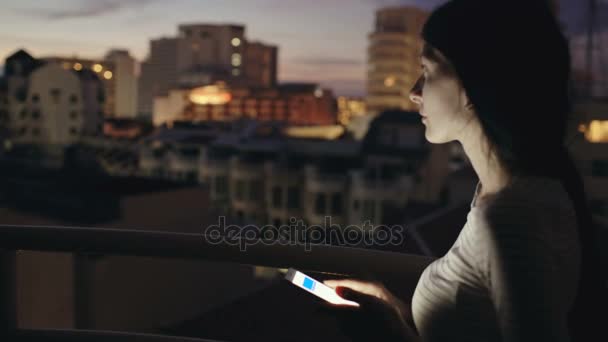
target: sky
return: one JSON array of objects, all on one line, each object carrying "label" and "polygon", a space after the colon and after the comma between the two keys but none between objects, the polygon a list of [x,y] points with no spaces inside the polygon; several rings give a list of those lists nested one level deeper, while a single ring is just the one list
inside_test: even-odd
[{"label": "sky", "polygon": [[[367,35],[373,30],[375,10],[381,7],[396,5],[413,5],[430,11],[445,0],[157,0],[58,0],[48,1],[26,0],[2,0],[2,9],[0,13],[0,65],[8,55],[23,47],[35,57],[54,55],[78,56],[88,58],[101,58],[110,48],[126,48],[140,61],[148,54],[149,39],[176,36],[177,25],[183,23],[233,23],[246,25],[246,35],[249,40],[256,40],[279,46],[279,81],[314,81],[334,89],[337,94],[359,96],[364,94]],[[586,20],[586,9],[583,0],[560,0],[562,9],[562,20],[573,39],[584,34]],[[608,24],[608,0],[599,0],[599,5],[604,21]]]}]

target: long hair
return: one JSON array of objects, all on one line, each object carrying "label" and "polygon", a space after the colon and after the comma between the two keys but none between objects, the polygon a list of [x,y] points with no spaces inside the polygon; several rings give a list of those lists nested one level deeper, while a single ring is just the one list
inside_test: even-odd
[{"label": "long hair", "polygon": [[604,330],[594,308],[606,303],[606,292],[601,283],[599,261],[594,245],[597,230],[593,223],[585,194],[583,181],[565,143],[569,117],[572,112],[570,85],[571,77],[571,59],[568,43],[553,12],[549,8],[547,1],[535,0],[490,1],[484,0],[453,0],[434,11],[423,28],[423,37],[427,43],[441,51],[453,66],[469,98],[489,143],[488,154],[494,154],[511,175],[529,175],[559,179],[572,201],[576,214],[581,251],[580,277],[577,296],[569,314],[569,329],[573,341],[586,341]]}]

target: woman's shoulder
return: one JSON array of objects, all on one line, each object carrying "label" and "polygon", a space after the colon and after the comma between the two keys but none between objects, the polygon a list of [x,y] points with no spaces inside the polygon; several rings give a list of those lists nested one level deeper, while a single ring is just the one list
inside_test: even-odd
[{"label": "woman's shoulder", "polygon": [[508,186],[499,192],[490,196],[471,209],[469,216],[469,220],[473,221],[475,227],[489,230],[494,233],[507,228],[511,233],[520,230],[529,232],[531,228],[536,228],[553,224],[566,217],[571,218],[575,216],[574,206],[560,180],[551,178],[531,177],[517,178]]}]

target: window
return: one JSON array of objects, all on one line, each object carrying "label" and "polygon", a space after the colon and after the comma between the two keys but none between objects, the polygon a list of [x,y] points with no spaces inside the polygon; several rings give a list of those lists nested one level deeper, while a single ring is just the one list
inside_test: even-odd
[{"label": "window", "polygon": [[70,130],[70,134],[73,135],[77,135],[78,131],[77,128],[73,127],[71,127]]},{"label": "window", "polygon": [[70,114],[70,118],[72,119],[76,119],[78,117],[78,113],[75,111],[71,111]]},{"label": "window", "polygon": [[272,207],[276,209],[281,208],[282,196],[282,190],[280,187],[276,186],[272,188]]},{"label": "window", "polygon": [[251,181],[250,185],[249,198],[250,201],[256,201],[260,199],[260,197],[263,193],[264,188],[262,182],[258,180],[253,180],[255,181]]},{"label": "window", "polygon": [[26,87],[20,87],[15,93],[15,98],[19,101],[17,102],[24,103],[27,99],[27,91]]},{"label": "window", "polygon": [[37,94],[33,94],[32,97],[32,102],[34,103],[38,103],[40,99],[39,95]]},{"label": "window", "polygon": [[74,94],[73,93],[70,97],[70,103],[75,104],[78,102],[78,97]]},{"label": "window", "polygon": [[364,200],[363,202],[362,213],[362,217],[363,221],[365,221],[370,220],[373,224],[375,217],[375,204],[373,200]]},{"label": "window", "polygon": [[331,198],[331,211],[332,215],[341,215],[342,213],[342,205],[343,205],[342,201],[342,197],[341,193],[334,193]]},{"label": "window", "polygon": [[27,115],[27,111],[25,108],[21,110],[20,115],[20,119],[25,119]]},{"label": "window", "polygon": [[242,200],[244,199],[245,189],[245,181],[241,180],[237,180],[236,183],[235,198],[238,200]]},{"label": "window", "polygon": [[19,134],[22,136],[26,135],[27,131],[27,128],[26,127],[22,127],[21,129],[20,127]]},{"label": "window", "polygon": [[200,37],[204,39],[209,38],[210,35],[209,32],[205,31],[201,31],[200,33]]},{"label": "window", "polygon": [[279,219],[274,219],[273,222],[274,227],[279,228],[281,225],[281,220]]},{"label": "window", "polygon": [[592,163],[592,176],[595,177],[608,177],[608,160],[593,160]]},{"label": "window", "polygon": [[356,200],[353,201],[353,210],[358,211],[360,207],[360,201],[356,199]]},{"label": "window", "polygon": [[192,183],[196,182],[197,180],[197,175],[195,171],[190,171],[186,173],[186,181]]},{"label": "window", "polygon": [[321,215],[325,214],[325,210],[326,204],[325,194],[321,193],[319,193],[316,195],[315,204],[315,213],[319,215]]},{"label": "window", "polygon": [[40,111],[38,110],[34,110],[32,113],[32,118],[35,119],[39,119],[40,117]]},{"label": "window", "polygon": [[300,192],[298,187],[292,186],[294,187],[288,187],[287,200],[287,207],[290,209],[298,209],[300,206]]},{"label": "window", "polygon": [[39,136],[40,132],[41,131],[37,128],[33,128],[32,131],[32,135],[35,136]]},{"label": "window", "polygon": [[245,222],[244,221],[244,215],[243,211],[240,211],[240,210],[236,212],[236,216],[239,223]]},{"label": "window", "polygon": [[232,64],[232,66],[237,67],[241,65],[242,63],[242,58],[241,54],[237,53],[233,53],[231,58]]},{"label": "window", "polygon": [[58,104],[60,101],[61,90],[57,88],[54,88],[49,91],[51,98],[51,99],[54,104]]},{"label": "window", "polygon": [[225,176],[216,176],[215,180],[216,184],[215,183],[216,189],[216,194],[222,196],[227,194],[228,190],[227,181],[227,177]]}]

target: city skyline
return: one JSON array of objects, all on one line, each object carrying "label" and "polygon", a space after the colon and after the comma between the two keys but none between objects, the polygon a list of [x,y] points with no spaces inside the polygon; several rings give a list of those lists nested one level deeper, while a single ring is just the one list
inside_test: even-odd
[{"label": "city skyline", "polygon": [[[413,5],[430,11],[444,0],[396,0],[330,0],[317,5],[294,0],[223,1],[217,0],[177,0],[172,3],[172,10],[168,12],[166,3],[156,0],[105,0],[101,1],[63,0],[42,6],[34,1],[27,0],[18,2],[12,0],[4,4],[9,9],[0,13],[0,25],[4,27],[0,36],[0,55],[3,59],[20,48],[24,48],[37,57],[56,55],[98,58],[112,48],[126,48],[141,62],[147,56],[150,39],[175,35],[178,24],[199,22],[244,24],[249,39],[279,46],[279,81],[319,81],[323,86],[333,88],[338,95],[364,96],[365,90],[367,35],[373,31],[375,10],[387,6]],[[572,37],[584,34],[586,8],[574,0],[561,0],[561,19]],[[608,1],[600,0],[600,16],[604,16],[608,7]]]}]

